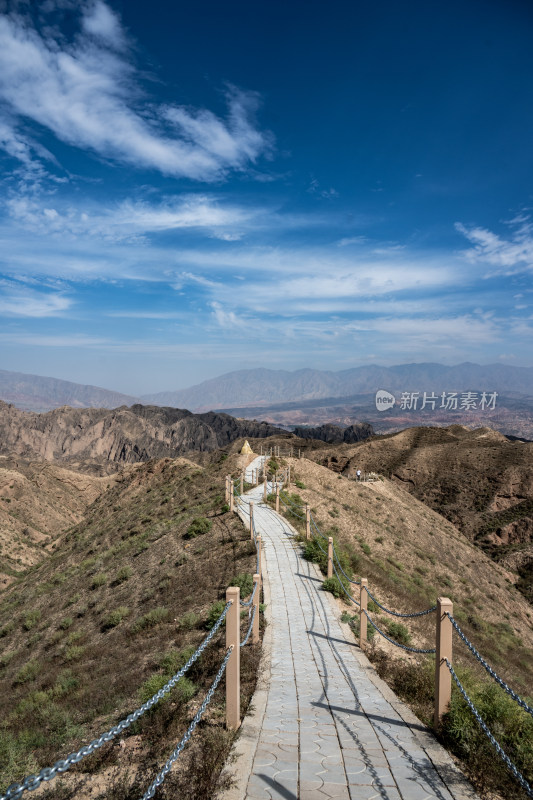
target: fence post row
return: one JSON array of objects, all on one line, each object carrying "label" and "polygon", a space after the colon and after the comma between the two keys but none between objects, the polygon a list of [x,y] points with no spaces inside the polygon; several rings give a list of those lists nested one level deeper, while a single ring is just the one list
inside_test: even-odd
[{"label": "fence post row", "polygon": [[452,624],[448,614],[453,615],[453,605],[450,599],[439,597],[437,601],[436,620],[436,652],[435,675],[435,700],[434,723],[437,728],[440,724],[444,713],[448,710],[451,698],[451,674],[446,663],[446,659],[452,664]]},{"label": "fence post row", "polygon": [[226,727],[230,730],[237,730],[240,726],[240,587],[228,587],[226,593],[226,602],[232,603],[226,616],[226,651],[232,646],[232,651],[226,666]]},{"label": "fence post row", "polygon": [[260,582],[261,580],[259,572],[253,575],[254,590],[255,594],[254,593],[253,609],[255,609],[255,614],[252,629],[252,644],[257,644],[259,641],[259,616],[260,594]]},{"label": "fence post row", "polygon": [[327,574],[327,579],[332,578],[333,574],[333,538],[328,536],[328,551]]},{"label": "fence post row", "polygon": [[368,580],[365,578],[361,578],[360,589],[360,647],[363,651],[367,642],[367,617],[365,612],[367,611],[367,603],[368,597],[367,592]]}]

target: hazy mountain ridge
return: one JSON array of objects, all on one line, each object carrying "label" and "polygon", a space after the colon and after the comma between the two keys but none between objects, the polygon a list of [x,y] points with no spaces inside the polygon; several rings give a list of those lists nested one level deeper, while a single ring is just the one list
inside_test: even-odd
[{"label": "hazy mountain ridge", "polygon": [[38,412],[42,412],[66,405],[81,408],[92,407],[103,408],[112,408],[137,402],[137,398],[117,392],[90,385],[85,385],[59,379],[15,372],[0,370],[0,399],[7,403],[12,403],[20,409]]},{"label": "hazy mountain ridge", "polygon": [[110,410],[104,409],[82,409],[62,408],[42,414],[21,411],[0,401],[0,453],[12,455],[16,454],[28,459],[42,459],[52,461],[75,461],[93,459],[104,462],[135,463],[154,458],[175,457],[191,451],[212,451],[225,446],[240,437],[261,438],[275,434],[290,435],[269,424],[237,419],[225,414],[210,413],[197,415],[185,410],[137,405]]},{"label": "hazy mountain ridge", "polygon": [[236,371],[222,375],[185,389],[147,394],[135,397],[93,386],[87,386],[57,379],[0,370],[0,399],[14,404],[21,409],[41,412],[62,406],[111,408],[139,403],[189,409],[193,411],[238,408],[252,405],[258,408],[278,403],[298,402],[304,404],[314,400],[339,398],[345,400],[362,395],[373,395],[379,388],[394,392],[411,391],[479,391],[533,395],[533,368],[494,364],[483,366],[466,362],[450,367],[434,363],[406,364],[389,367],[375,365],[363,366],[335,372],[312,369],[290,371],[261,368]]},{"label": "hazy mountain ridge", "polygon": [[377,365],[363,366],[337,372],[308,369],[294,371],[259,369],[243,370],[225,374],[185,390],[159,393],[143,396],[143,402],[183,406],[194,410],[245,406],[251,404],[264,405],[275,403],[339,397],[345,398],[355,395],[375,393],[379,388],[394,392],[409,391],[472,391],[533,393],[533,368],[511,366],[496,364],[482,366],[466,362],[452,367],[433,363],[400,365],[391,367],[384,367]]}]

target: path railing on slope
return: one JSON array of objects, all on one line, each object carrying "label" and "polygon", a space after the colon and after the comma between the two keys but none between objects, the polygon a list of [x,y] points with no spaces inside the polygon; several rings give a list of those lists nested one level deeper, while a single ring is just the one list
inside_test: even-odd
[{"label": "path railing on slope", "polygon": [[[229,587],[226,594],[227,601],[224,609],[207,636],[181,669],[152,697],[111,729],[78,750],[59,760],[51,767],[44,768],[36,775],[27,776],[23,781],[11,784],[1,796],[0,800],[18,800],[27,791],[32,791],[66,771],[124,731],[167,695],[201,655],[219,630],[227,616],[231,617],[226,624],[226,651],[217,673],[201,705],[184,735],[159,773],[143,795],[142,800],[153,797],[157,788],[163,783],[171,768],[187,744],[211,701],[229,663],[232,675],[226,682],[226,724],[229,729],[237,729],[240,723],[240,681],[239,654],[252,635],[252,644],[259,643],[259,607],[261,559],[261,537],[257,535],[252,516],[251,527],[252,537],[256,545],[256,571],[253,576],[253,590],[248,602],[240,601],[240,587]],[[249,607],[249,625],[242,642],[240,641],[240,606]]]},{"label": "path railing on slope", "polygon": [[[368,589],[368,580],[363,578],[358,582],[348,576],[342,566],[332,538],[327,536],[320,530],[309,509],[307,504],[298,505],[290,501],[282,503],[291,515],[306,520],[306,540],[313,539],[323,554],[327,556],[327,578],[332,577],[334,571],[341,589],[347,598],[359,607],[360,619],[360,645],[362,649],[367,645],[367,622],[369,622],[376,632],[392,644],[407,651],[420,654],[435,654],[435,703],[434,718],[435,728],[440,725],[444,713],[448,710],[451,698],[451,679],[453,679],[473,715],[491,744],[528,796],[533,798],[533,789],[505,752],[488,727],[466,692],[452,666],[452,627],[487,672],[522,709],[533,716],[533,708],[515,693],[495,672],[481,656],[460,628],[452,615],[453,606],[449,598],[439,597],[436,604],[422,611],[401,613],[385,607]],[[368,598],[384,612],[393,616],[403,618],[412,618],[425,616],[436,612],[437,621],[435,647],[426,649],[411,647],[395,640],[382,631],[369,615],[367,606]],[[353,597],[344,583],[360,585],[359,600]],[[328,544],[328,551],[323,547],[320,540]],[[338,568],[343,577],[339,575]]]}]

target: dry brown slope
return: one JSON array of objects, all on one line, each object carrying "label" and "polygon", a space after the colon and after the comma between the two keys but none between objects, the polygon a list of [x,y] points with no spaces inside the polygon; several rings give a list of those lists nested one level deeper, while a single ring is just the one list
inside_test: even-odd
[{"label": "dry brown slope", "polygon": [[[7,753],[6,762],[0,762],[0,791],[11,782],[52,763],[110,727],[140,704],[139,689],[147,681],[157,681],[206,635],[205,621],[211,604],[221,599],[234,575],[254,572],[256,550],[240,520],[223,509],[225,473],[236,470],[241,458],[220,456],[219,461],[202,468],[185,459],[153,461],[131,468],[94,502],[84,520],[58,541],[54,553],[0,595],[0,714],[4,722],[0,730],[0,753]],[[223,658],[223,635],[188,673],[187,696],[176,690],[169,703],[124,734],[125,748],[118,741],[82,764],[90,785],[97,785],[96,773],[118,770],[119,783],[106,782],[107,797],[114,798],[140,764],[137,797],[145,790],[156,767],[160,767],[185,730]],[[203,761],[202,732],[190,744],[168,782],[175,795],[183,796],[178,772]],[[227,741],[217,692],[202,729],[210,741]],[[257,648],[243,648],[243,690],[248,697],[254,682]],[[193,768],[187,780],[200,797],[209,797],[206,785],[217,777],[215,768],[205,776]],[[209,532],[192,539],[184,538],[193,518],[206,517],[212,526]],[[58,798],[56,781],[46,795]]]},{"label": "dry brown slope", "polygon": [[21,458],[0,456],[0,587],[8,585],[20,571],[41,561],[52,541],[71,525],[79,523],[89,505],[114,482],[115,477],[98,477],[78,472],[50,463],[28,462]]},{"label": "dry brown slope", "polygon": [[[454,601],[454,614],[488,660],[506,669],[506,675],[521,692],[533,693],[533,635],[531,607],[513,585],[516,575],[493,561],[465,538],[456,527],[401,487],[386,479],[373,483],[357,483],[307,459],[292,459],[293,470],[307,488],[294,490],[311,506],[323,532],[335,536],[358,557],[360,575],[369,578],[369,589],[392,610],[406,612],[422,610],[435,602],[437,596],[448,596]],[[419,622],[409,623],[416,645],[431,647],[434,637],[434,617],[423,617]]]}]

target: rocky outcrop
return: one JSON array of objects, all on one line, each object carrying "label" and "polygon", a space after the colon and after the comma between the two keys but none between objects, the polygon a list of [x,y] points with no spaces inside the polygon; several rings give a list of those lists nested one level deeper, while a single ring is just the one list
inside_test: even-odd
[{"label": "rocky outcrop", "polygon": [[332,444],[345,443],[350,444],[361,441],[368,438],[374,434],[374,429],[369,423],[363,422],[361,423],[356,423],[344,428],[333,424],[326,424],[316,427],[294,427],[294,434],[299,437],[305,439],[317,439]]},{"label": "rocky outcrop", "polygon": [[139,405],[123,406],[113,410],[101,409],[76,409],[65,407],[41,414],[21,411],[0,401],[0,453],[21,455],[26,458],[56,461],[80,461],[90,459],[104,462],[135,463],[154,458],[175,457],[190,451],[212,451],[225,446],[239,438],[262,438],[287,432],[266,423],[235,419],[225,414],[208,413],[196,415],[186,410]]}]

